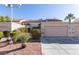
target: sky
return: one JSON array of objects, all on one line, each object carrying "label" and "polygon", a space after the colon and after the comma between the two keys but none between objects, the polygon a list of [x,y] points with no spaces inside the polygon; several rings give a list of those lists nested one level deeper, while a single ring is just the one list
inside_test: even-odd
[{"label": "sky", "polygon": [[[42,19],[51,18],[55,18],[63,20],[68,14],[69,13],[73,13],[76,18],[79,18],[79,5],[69,4],[22,4],[22,5],[18,7],[18,5],[13,5],[13,18],[19,18],[32,19],[37,19],[44,18]],[[11,17],[11,8],[6,8],[5,5],[0,5],[0,16],[7,16]]]}]

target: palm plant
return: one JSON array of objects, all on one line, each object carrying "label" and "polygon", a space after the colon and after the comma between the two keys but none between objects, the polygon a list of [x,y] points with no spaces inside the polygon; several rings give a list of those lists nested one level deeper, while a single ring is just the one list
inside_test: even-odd
[{"label": "palm plant", "polygon": [[31,37],[29,33],[24,33],[20,34],[17,38],[17,40],[20,40],[22,44],[21,45],[22,48],[25,48],[26,47],[26,43]]},{"label": "palm plant", "polygon": [[75,19],[75,18],[74,14],[70,13],[65,17],[64,21],[65,20],[69,20],[69,24],[71,24],[71,20],[74,19]]}]

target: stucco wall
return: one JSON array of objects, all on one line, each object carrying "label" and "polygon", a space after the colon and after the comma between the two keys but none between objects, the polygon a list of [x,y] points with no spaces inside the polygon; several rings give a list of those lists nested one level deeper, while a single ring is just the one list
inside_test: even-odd
[{"label": "stucco wall", "polygon": [[0,22],[0,31],[11,30],[11,22]]},{"label": "stucco wall", "polygon": [[0,22],[0,31],[10,30],[11,31],[18,29],[16,28],[24,27],[24,26],[18,23],[12,22]]}]

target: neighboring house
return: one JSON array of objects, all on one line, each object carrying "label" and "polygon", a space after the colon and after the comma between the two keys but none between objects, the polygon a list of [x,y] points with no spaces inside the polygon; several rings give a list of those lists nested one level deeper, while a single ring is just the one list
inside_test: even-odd
[{"label": "neighboring house", "polygon": [[11,31],[16,30],[21,27],[24,27],[24,25],[19,24],[21,23],[11,22],[0,22],[0,31],[4,31],[9,30]]},{"label": "neighboring house", "polygon": [[0,31],[11,30],[11,22],[0,22]]}]

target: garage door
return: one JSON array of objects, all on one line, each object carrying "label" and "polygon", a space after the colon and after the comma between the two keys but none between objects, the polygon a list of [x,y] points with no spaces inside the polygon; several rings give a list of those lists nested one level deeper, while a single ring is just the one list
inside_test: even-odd
[{"label": "garage door", "polygon": [[67,28],[66,26],[46,26],[44,30],[45,36],[67,36],[68,33]]}]

